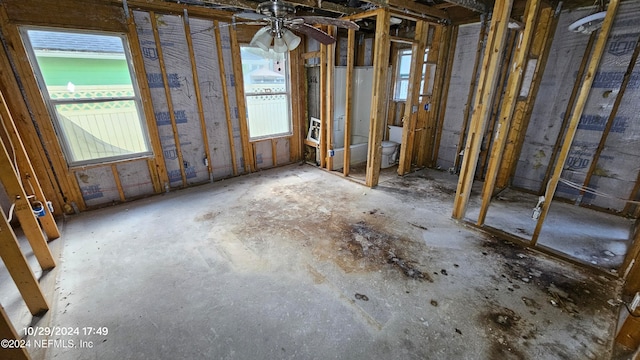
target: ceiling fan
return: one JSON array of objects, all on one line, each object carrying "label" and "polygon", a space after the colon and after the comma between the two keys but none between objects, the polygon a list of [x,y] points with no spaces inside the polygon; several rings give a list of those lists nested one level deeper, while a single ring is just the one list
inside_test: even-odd
[{"label": "ceiling fan", "polygon": [[359,26],[355,22],[327,17],[319,16],[295,16],[296,9],[294,4],[279,0],[270,0],[260,3],[257,7],[256,12],[244,12],[233,15],[235,17],[248,20],[255,20],[250,24],[267,24],[264,27],[257,31],[250,43],[250,45],[259,47],[267,52],[271,46],[272,39],[274,43],[273,50],[277,53],[283,53],[289,50],[294,50],[300,43],[301,39],[294,32],[308,36],[326,45],[335,43],[335,38],[312,25],[330,25],[348,29],[358,30]]}]

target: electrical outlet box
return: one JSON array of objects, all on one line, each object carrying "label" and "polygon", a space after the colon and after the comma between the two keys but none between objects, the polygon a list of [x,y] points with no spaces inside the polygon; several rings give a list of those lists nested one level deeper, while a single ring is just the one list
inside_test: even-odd
[{"label": "electrical outlet box", "polygon": [[329,157],[333,157],[335,155],[335,151],[333,150],[329,150]]}]

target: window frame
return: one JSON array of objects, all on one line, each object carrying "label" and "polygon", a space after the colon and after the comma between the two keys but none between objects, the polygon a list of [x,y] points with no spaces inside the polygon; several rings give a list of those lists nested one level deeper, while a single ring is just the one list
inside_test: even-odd
[{"label": "window frame", "polygon": [[[286,91],[282,92],[271,92],[267,95],[285,95],[287,100],[287,108],[288,126],[289,130],[287,132],[251,137],[250,125],[249,108],[247,98],[250,97],[264,96],[266,94],[254,92],[248,93],[245,85],[244,78],[249,74],[242,73],[243,89],[246,117],[248,142],[257,142],[265,140],[283,138],[287,138],[293,136],[293,109],[291,75],[290,51],[284,52],[284,57],[286,64],[286,71],[284,83]],[[251,48],[260,49],[256,46],[251,46],[247,43],[239,44],[241,57],[241,68],[243,67],[242,58],[242,48]]]},{"label": "window frame", "polygon": [[[66,162],[69,168],[91,165],[97,165],[153,156],[152,146],[150,140],[147,119],[145,115],[141,93],[138,83],[128,38],[125,33],[106,31],[100,31],[72,28],[45,27],[41,26],[21,25],[19,30],[30,65],[41,93],[43,101],[48,111],[56,133],[56,137],[61,145]],[[84,34],[117,37],[121,39],[134,96],[118,96],[86,98],[53,99],[48,89],[38,61],[28,33],[31,30],[40,31],[63,32],[75,34]],[[133,101],[135,105],[142,136],[141,140],[146,147],[146,151],[74,161],[71,147],[65,131],[59,120],[56,105],[102,103],[115,102],[117,101]]]}]

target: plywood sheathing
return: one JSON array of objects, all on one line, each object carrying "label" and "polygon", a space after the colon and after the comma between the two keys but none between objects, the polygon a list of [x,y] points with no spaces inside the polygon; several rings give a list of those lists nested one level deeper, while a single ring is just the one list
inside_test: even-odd
[{"label": "plywood sheathing", "polygon": [[546,201],[544,202],[543,207],[531,240],[532,245],[536,244],[545,219],[547,215],[561,175],[577,130],[578,123],[581,117],[595,77],[596,72],[605,49],[605,47],[619,4],[619,0],[611,0],[607,8],[607,13],[597,39],[593,53],[588,65],[586,74],[574,108],[561,152],[557,160],[553,174],[547,185],[547,190],[545,194]]},{"label": "plywood sheathing", "polygon": [[518,43],[512,64],[511,65],[507,84],[499,114],[497,127],[495,132],[490,159],[484,182],[482,197],[482,203],[477,221],[477,225],[483,225],[493,192],[497,175],[504,151],[508,132],[510,127],[523,78],[523,74],[534,33],[540,7],[540,0],[527,0],[527,4],[524,17],[525,21],[524,28],[521,34],[518,38]]},{"label": "plywood sheathing", "polygon": [[482,138],[491,108],[490,104],[496,89],[496,80],[500,63],[500,55],[504,49],[510,12],[514,0],[499,0],[495,3],[493,16],[488,36],[489,40],[485,52],[477,93],[475,97],[471,124],[465,147],[463,160],[454,203],[454,207],[452,216],[456,219],[462,219],[465,215],[477,164]]}]

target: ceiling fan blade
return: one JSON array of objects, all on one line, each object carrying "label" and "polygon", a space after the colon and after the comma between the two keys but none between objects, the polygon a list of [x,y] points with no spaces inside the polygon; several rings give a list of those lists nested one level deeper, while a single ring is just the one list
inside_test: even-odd
[{"label": "ceiling fan blade", "polygon": [[358,30],[359,26],[354,22],[346,20],[332,18],[319,16],[300,16],[293,18],[295,19],[302,18],[306,24],[311,24],[330,25],[348,29]]},{"label": "ceiling fan blade", "polygon": [[310,25],[305,23],[300,24],[292,24],[287,26],[295,31],[308,36],[316,40],[325,45],[333,44],[337,40],[325,32]]},{"label": "ceiling fan blade", "polygon": [[261,20],[267,17],[266,15],[253,12],[244,12],[235,14],[234,13],[234,17],[251,20]]}]

